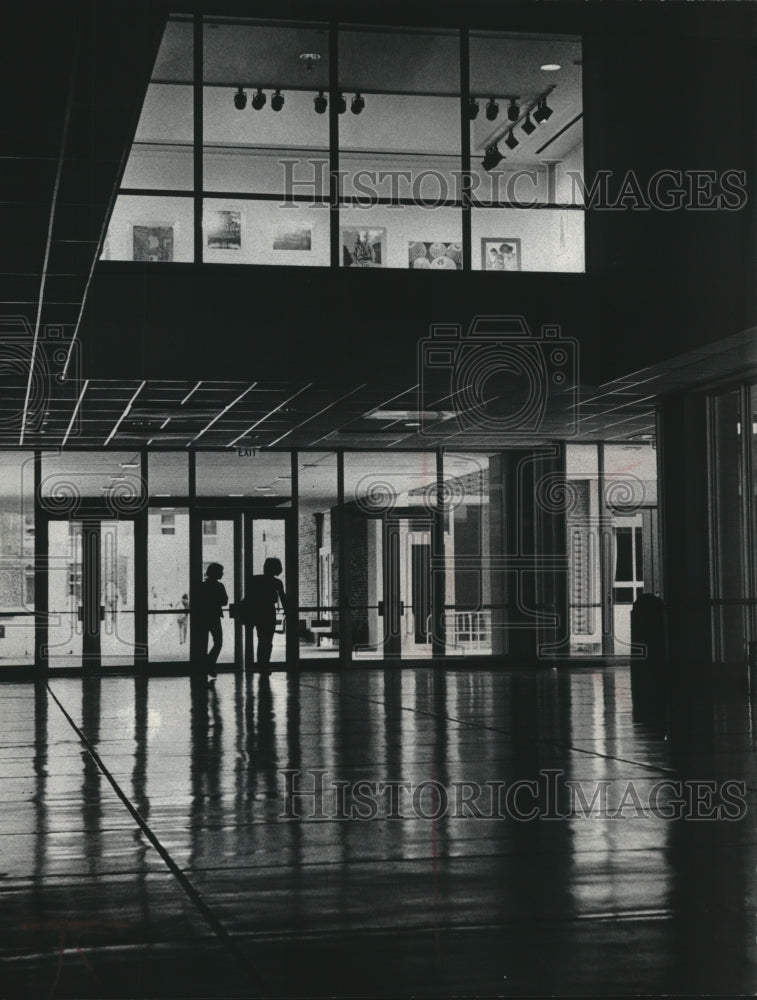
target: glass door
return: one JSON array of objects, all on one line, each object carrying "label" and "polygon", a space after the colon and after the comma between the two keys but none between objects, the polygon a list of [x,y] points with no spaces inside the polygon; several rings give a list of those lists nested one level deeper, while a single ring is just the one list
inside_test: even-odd
[{"label": "glass door", "polygon": [[[245,520],[245,557],[244,568],[245,582],[244,593],[250,593],[252,577],[264,574],[267,560],[279,560],[282,572],[277,576],[287,594],[286,559],[287,547],[286,516],[261,516],[256,513],[247,513]],[[296,611],[290,600],[288,617],[284,615],[282,607],[276,606],[276,628],[269,662],[274,666],[287,661],[287,631],[297,628],[298,621]],[[258,658],[258,637],[253,628],[244,628],[245,667],[252,668]]]},{"label": "glass door", "polygon": [[357,512],[352,514],[350,536],[351,605],[353,656],[357,659],[431,659],[433,634],[433,596],[431,563],[433,522],[431,517],[395,514],[382,517],[364,516]]},{"label": "glass door", "polygon": [[134,523],[130,520],[92,518],[77,520],[50,520],[48,526],[48,641],[46,654],[49,667],[84,667],[90,669],[111,666],[131,666],[134,662],[135,640],[134,612],[135,594],[134,561]]}]

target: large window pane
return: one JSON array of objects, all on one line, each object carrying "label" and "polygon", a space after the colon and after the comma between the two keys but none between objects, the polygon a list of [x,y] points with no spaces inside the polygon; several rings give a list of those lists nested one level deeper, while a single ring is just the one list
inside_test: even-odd
[{"label": "large window pane", "polygon": [[[328,194],[327,173],[308,164],[309,159],[328,160],[329,123],[327,110],[317,99],[328,94],[328,34],[325,26],[296,25],[284,26],[241,21],[212,19],[205,22],[203,62],[204,104],[204,182],[206,191],[285,195],[289,176],[305,182],[304,195]],[[285,167],[282,160],[290,160],[290,167]]]},{"label": "large window pane", "polygon": [[0,663],[15,664],[31,664],[34,658],[34,538],[35,529],[33,495],[34,491],[34,477],[33,454],[26,452],[0,454],[0,553],[2,560],[0,567]]},{"label": "large window pane", "polygon": [[[202,519],[202,566],[203,580],[209,563],[220,563],[224,569],[223,577],[221,581],[227,592],[230,604],[235,602],[235,525],[232,519],[217,520],[213,519]],[[228,604],[223,610],[222,624],[223,644],[218,663],[231,663],[235,661],[235,622],[229,615]]]},{"label": "large window pane", "polygon": [[215,453],[209,452],[199,452],[196,457],[196,481],[197,495],[207,497],[248,497],[274,505],[289,505],[291,501],[291,458],[288,452],[258,452],[253,455],[240,455],[236,452]]},{"label": "large window pane", "polygon": [[134,619],[135,586],[134,571],[134,522],[129,520],[101,521],[100,542],[100,605],[103,610],[100,626],[101,657],[103,666],[120,666],[131,665],[134,661],[135,624]]},{"label": "large window pane", "polygon": [[380,197],[424,197],[445,200],[455,198],[460,165],[459,38],[456,31],[344,27],[340,29],[339,50],[340,87],[347,107],[340,117],[340,169],[345,171],[343,195],[358,195],[366,186]]},{"label": "large window pane", "polygon": [[504,623],[502,617],[503,582],[500,573],[492,570],[492,556],[502,553],[504,532],[501,459],[497,455],[448,453],[444,457],[443,495],[445,511],[445,545],[446,567],[445,590],[445,627],[446,649],[448,655],[480,655],[504,652]]},{"label": "large window pane", "polygon": [[115,512],[125,512],[129,507],[134,508],[143,492],[140,456],[132,452],[68,452],[42,456],[41,493],[45,507],[52,512],[72,514],[76,512],[79,498],[99,498],[112,505]]},{"label": "large window pane", "polygon": [[585,268],[584,251],[584,211],[570,209],[473,208],[471,215],[472,270],[505,271],[582,272]]},{"label": "large window pane", "polygon": [[743,661],[746,639],[747,613],[745,581],[745,539],[743,534],[741,481],[743,473],[743,464],[741,460],[741,437],[745,430],[745,415],[741,413],[740,392],[736,390],[717,396],[713,401],[713,414],[711,452],[711,490],[714,507],[712,514],[712,528],[715,546],[715,557],[713,571],[713,620],[717,658],[721,661],[739,662]]},{"label": "large window pane", "polygon": [[328,266],[330,262],[329,208],[324,205],[281,204],[271,201],[216,199],[204,200],[204,261],[211,263],[240,264],[266,264],[312,266]]},{"label": "large window pane", "polygon": [[345,207],[341,209],[341,264],[346,267],[387,267],[391,268],[457,271],[462,269],[462,219],[460,210],[455,208],[440,208],[433,210],[407,205],[393,207],[384,205],[365,209]]},{"label": "large window pane", "polygon": [[188,456],[186,452],[149,452],[148,457],[148,481],[150,497],[168,496],[186,497],[188,493]]},{"label": "large window pane", "polygon": [[148,515],[148,653],[151,661],[189,660],[189,511],[170,507],[150,508]]},{"label": "large window pane", "polygon": [[323,659],[337,656],[339,649],[339,626],[338,605],[339,595],[337,461],[334,453],[300,453],[298,473],[298,530],[299,602],[300,608],[299,631],[300,656]]},{"label": "large window pane", "polygon": [[472,269],[580,272],[585,270],[583,212],[564,209],[548,211],[543,206],[572,205],[580,203],[583,160],[581,43],[578,39],[474,32],[470,39],[470,145],[474,198],[482,205],[496,206],[485,211],[474,210],[472,220]]},{"label": "large window pane", "polygon": [[191,197],[172,197],[156,195],[128,195],[120,194],[116,201],[101,256],[101,260],[123,260],[139,262],[189,262],[193,259],[194,245],[193,201]]},{"label": "large window pane", "polygon": [[122,182],[122,188],[185,189],[190,190],[193,186],[193,61],[192,56],[193,28],[191,20],[171,18],[168,22],[145,98],[136,134]]},{"label": "large window pane", "polygon": [[349,590],[353,651],[355,658],[426,658],[432,655],[432,538],[437,480],[435,453],[395,453],[390,456],[374,453],[357,453],[345,455],[345,512],[349,545]]},{"label": "large window pane", "polygon": [[600,564],[600,499],[598,489],[598,454],[596,445],[566,445],[566,475],[568,483],[568,502],[566,506],[567,547],[569,563],[568,594],[570,629],[570,653],[577,655],[599,655],[602,651],[602,618],[601,614],[602,586]]}]

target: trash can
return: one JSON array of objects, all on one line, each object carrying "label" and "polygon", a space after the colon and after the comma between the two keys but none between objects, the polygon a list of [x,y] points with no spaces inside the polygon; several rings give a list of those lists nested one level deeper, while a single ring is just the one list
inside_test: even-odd
[{"label": "trash can", "polygon": [[644,593],[634,602],[631,613],[631,644],[645,646],[644,652],[634,654],[634,660],[642,660],[646,663],[664,665],[666,658],[665,627],[665,610],[664,603],[660,597],[650,593]]}]

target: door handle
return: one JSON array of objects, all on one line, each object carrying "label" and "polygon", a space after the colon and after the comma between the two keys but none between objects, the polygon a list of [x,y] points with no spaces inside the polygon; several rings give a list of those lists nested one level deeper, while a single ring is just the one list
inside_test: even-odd
[{"label": "door handle", "polygon": [[400,616],[403,616],[405,612],[405,605],[404,601],[400,601]]},{"label": "door handle", "polygon": [[378,602],[378,616],[383,618],[384,614],[384,601],[382,600]]}]

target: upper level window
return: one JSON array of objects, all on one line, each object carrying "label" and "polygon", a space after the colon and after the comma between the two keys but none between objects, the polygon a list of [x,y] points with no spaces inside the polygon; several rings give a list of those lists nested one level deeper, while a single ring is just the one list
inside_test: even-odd
[{"label": "upper level window", "polygon": [[583,161],[581,42],[574,38],[469,32],[467,46],[468,77],[464,79],[460,31],[452,29],[257,21],[218,17],[201,19],[202,79],[193,79],[195,24],[181,16],[168,22],[102,255],[104,259],[388,268],[421,270],[584,271],[584,212],[578,198]]}]

